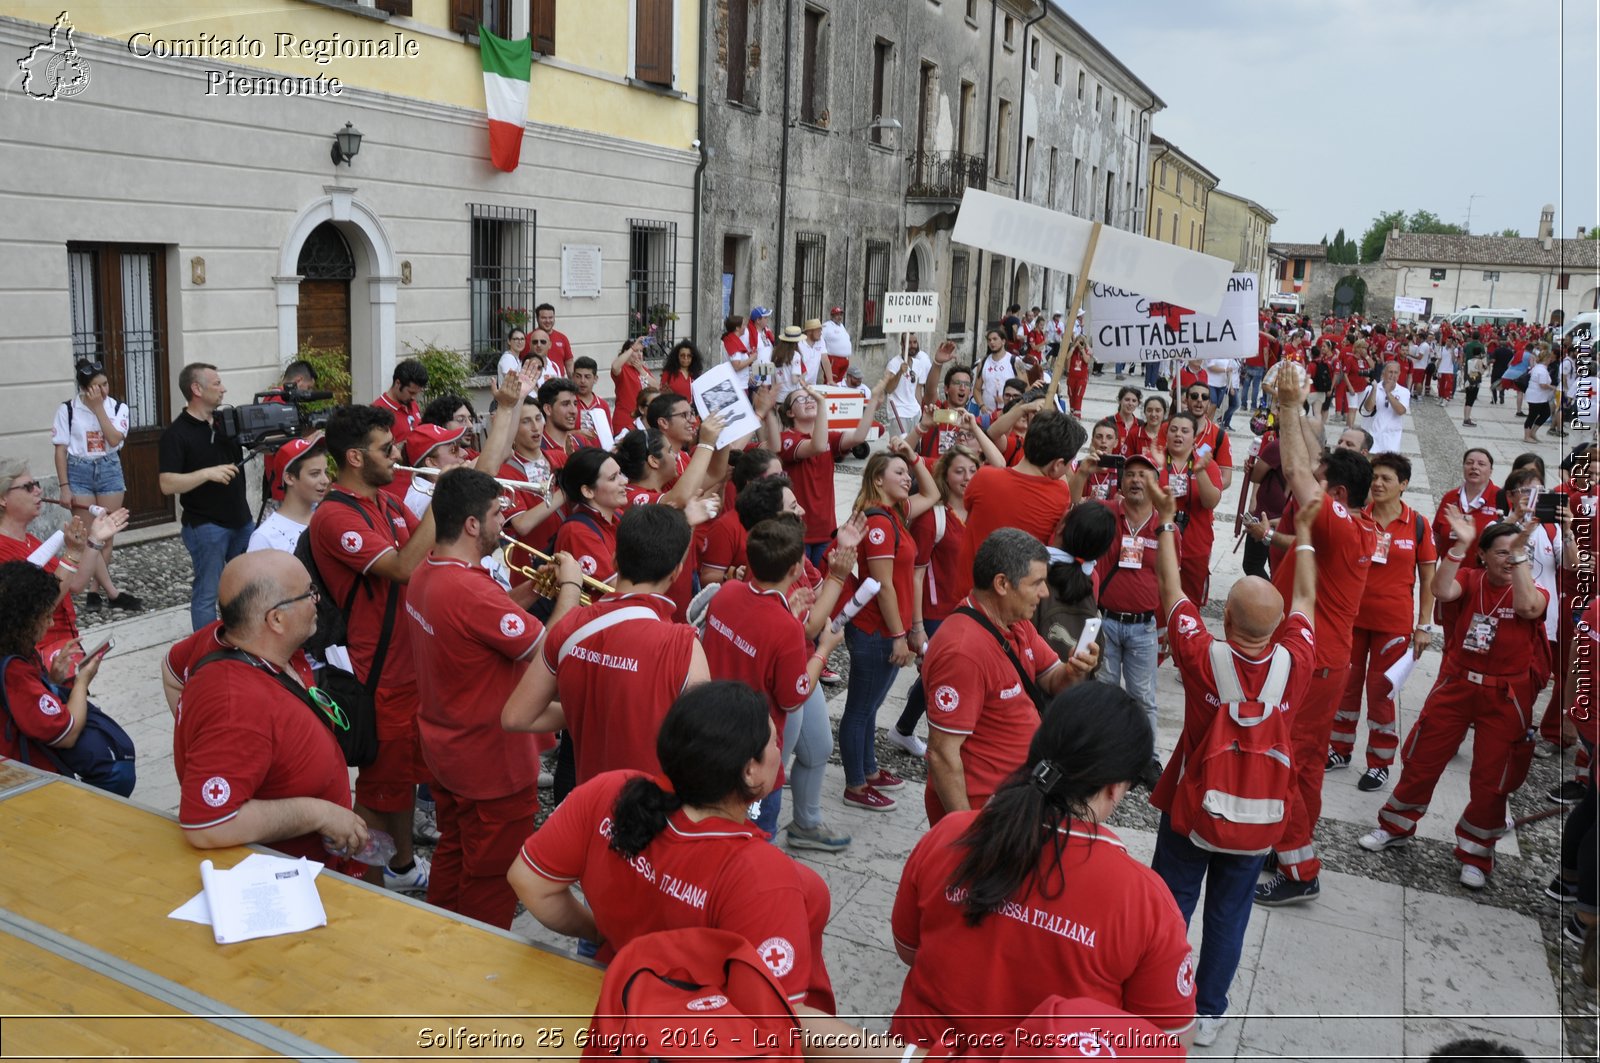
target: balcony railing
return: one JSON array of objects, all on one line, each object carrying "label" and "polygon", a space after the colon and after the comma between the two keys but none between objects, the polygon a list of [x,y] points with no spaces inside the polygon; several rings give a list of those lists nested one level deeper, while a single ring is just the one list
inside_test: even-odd
[{"label": "balcony railing", "polygon": [[908,157],[907,199],[959,200],[967,188],[985,189],[986,184],[987,162],[986,156],[951,152],[915,152]]}]

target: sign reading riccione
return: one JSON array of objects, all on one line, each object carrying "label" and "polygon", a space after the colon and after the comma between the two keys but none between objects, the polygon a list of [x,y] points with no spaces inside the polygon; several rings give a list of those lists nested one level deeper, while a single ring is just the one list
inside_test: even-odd
[{"label": "sign reading riccione", "polygon": [[884,295],[882,332],[887,333],[927,332],[935,330],[938,325],[938,293],[915,291],[911,292],[889,292]]},{"label": "sign reading riccione", "polygon": [[1395,296],[1394,301],[1394,313],[1406,313],[1424,315],[1428,313],[1429,305],[1427,298],[1404,296]]},{"label": "sign reading riccione", "polygon": [[[1151,297],[1175,303],[1203,314],[1217,314],[1232,267],[1231,262],[1107,226],[1102,226],[1088,274],[1092,279],[1126,291],[1150,293]],[[951,237],[953,241],[1074,275],[1081,271],[1093,223],[1082,218],[970,188],[965,192]]]},{"label": "sign reading riccione", "polygon": [[1095,359],[1112,363],[1199,359],[1242,359],[1258,353],[1258,279],[1254,273],[1237,272],[1230,275],[1217,314],[1199,314],[1174,302],[1157,300],[1111,285],[1091,280],[1088,315]]}]

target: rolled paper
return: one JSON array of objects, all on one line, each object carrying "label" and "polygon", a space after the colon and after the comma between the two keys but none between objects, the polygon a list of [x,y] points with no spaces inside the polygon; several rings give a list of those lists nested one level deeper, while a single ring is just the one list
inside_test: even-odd
[{"label": "rolled paper", "polygon": [[879,592],[881,585],[876,579],[868,577],[861,583],[852,599],[846,605],[839,616],[833,620],[831,627],[834,632],[842,630],[843,626],[854,618]]}]

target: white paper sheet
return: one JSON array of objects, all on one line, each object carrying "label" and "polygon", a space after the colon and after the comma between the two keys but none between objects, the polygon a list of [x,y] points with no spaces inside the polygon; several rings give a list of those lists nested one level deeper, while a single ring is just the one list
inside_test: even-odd
[{"label": "white paper sheet", "polygon": [[171,913],[169,917],[212,926],[216,942],[223,944],[302,931],[326,925],[327,918],[314,882],[324,865],[313,861],[253,854],[230,870],[219,870],[208,859],[200,864],[203,892]]},{"label": "white paper sheet", "polygon": [[739,384],[730,363],[724,362],[703,373],[692,382],[695,407],[703,419],[715,412],[721,412],[727,422],[717,441],[717,449],[723,449],[741,437],[755,432],[761,425],[744,390]]},{"label": "white paper sheet", "polygon": [[1390,699],[1396,699],[1416,664],[1417,657],[1410,651],[1404,653],[1390,668],[1385,671],[1384,676],[1391,683]]},{"label": "white paper sheet", "polygon": [[606,411],[603,407],[597,407],[587,412],[589,419],[589,425],[600,448],[609,451],[615,447],[615,441]]},{"label": "white paper sheet", "polygon": [[[169,914],[169,918],[210,926],[212,922],[209,905],[203,890]],[[235,867],[239,868],[259,866],[264,862],[273,862],[294,865],[300,861],[261,853],[252,853]],[[324,865],[313,861],[308,861],[314,878],[323,870]]]}]

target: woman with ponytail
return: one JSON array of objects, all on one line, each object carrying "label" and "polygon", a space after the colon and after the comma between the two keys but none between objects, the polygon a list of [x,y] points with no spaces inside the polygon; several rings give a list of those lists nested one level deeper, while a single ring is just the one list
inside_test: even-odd
[{"label": "woman with ponytail", "polygon": [[[596,959],[605,964],[632,939],[659,930],[706,926],[742,934],[763,957],[791,1000],[833,1013],[835,1001],[822,957],[821,936],[831,907],[827,886],[816,872],[796,863],[748,819],[748,808],[773,790],[780,762],[780,736],[771,721],[765,697],[742,683],[721,681],[695,685],[680,696],[663,721],[656,741],[661,777],[630,770],[605,772],[577,787],[526,842],[508,877],[524,906],[550,931],[601,943]],[[570,888],[581,886],[583,901]]]},{"label": "woman with ponytail", "polygon": [[1097,562],[1111,546],[1117,529],[1117,518],[1107,506],[1097,501],[1085,501],[1073,507],[1064,521],[1055,546],[1051,547],[1047,583],[1049,594],[1038,606],[1033,621],[1038,632],[1063,660],[1076,653],[1079,639],[1088,620],[1099,616],[1097,601],[1099,585],[1105,574],[1097,571]]},{"label": "woman with ponytail", "polygon": [[1051,994],[1091,998],[1140,1016],[1187,1045],[1194,1022],[1194,971],[1183,918],[1161,878],[1127,853],[1123,842],[1104,824],[1152,759],[1154,738],[1142,707],[1122,689],[1089,681],[1066,688],[1049,706],[1031,742],[1028,759],[978,811],[949,812],[920,840],[907,861],[893,909],[892,928],[898,954],[911,966],[890,1031],[920,1045],[993,1045]]}]

